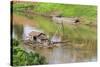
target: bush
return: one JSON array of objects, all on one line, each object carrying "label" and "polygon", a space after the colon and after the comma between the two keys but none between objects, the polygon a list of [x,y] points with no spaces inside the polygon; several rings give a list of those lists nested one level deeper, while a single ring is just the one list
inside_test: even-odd
[{"label": "bush", "polygon": [[12,40],[13,46],[18,46],[19,45],[19,41],[16,39],[14,39]]},{"label": "bush", "polygon": [[37,53],[31,53],[33,52],[28,53],[22,49],[23,48],[18,47],[19,43],[20,42],[15,39],[13,39],[13,46],[14,44],[13,48],[12,59],[12,65],[15,66],[22,66],[29,65],[33,65],[46,64],[46,60],[45,57],[41,56]]}]

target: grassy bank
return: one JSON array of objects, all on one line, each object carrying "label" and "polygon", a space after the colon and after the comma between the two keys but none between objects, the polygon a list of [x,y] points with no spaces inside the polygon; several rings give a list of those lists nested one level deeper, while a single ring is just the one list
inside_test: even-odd
[{"label": "grassy bank", "polygon": [[84,17],[88,20],[92,20],[90,21],[96,20],[97,13],[97,9],[96,6],[86,5],[79,5],[65,4],[50,3],[35,2],[31,3],[33,2],[19,2],[21,3],[17,3],[13,4],[13,7],[14,11],[21,10],[28,10],[28,9],[32,11],[37,13],[50,15],[51,14],[56,14],[57,16],[57,14],[62,16],[71,17]]},{"label": "grassy bank", "polygon": [[[84,40],[90,40],[95,41],[96,39],[96,30],[95,30],[88,26],[84,25],[75,26],[71,25],[64,25],[64,38],[66,39],[70,39],[72,41],[78,41],[76,42]],[[33,19],[39,22],[38,23],[41,28],[42,29],[47,32],[50,33],[51,31],[54,35],[57,29],[57,25],[54,24],[56,23],[54,23],[49,20],[46,19],[48,18],[41,17],[37,17]],[[63,32],[61,28],[60,32]]]},{"label": "grassy bank", "polygon": [[[19,6],[17,2],[17,4],[14,4],[14,12],[18,14],[26,17],[30,19],[31,21],[31,19],[37,21],[38,27],[40,27],[42,29],[48,34],[52,32],[54,34],[57,29],[57,25],[55,25],[53,21],[52,21],[46,17],[40,16],[37,15],[37,16],[33,14],[30,15],[26,13],[22,13],[17,11],[17,10],[21,10],[30,9],[31,7],[31,11],[42,14],[50,15],[51,14],[56,14],[67,17],[82,17],[86,20],[83,23],[91,22],[94,23],[96,22],[96,6],[92,6],[86,5],[87,6],[80,5],[76,5],[64,4],[46,3],[28,3],[27,5],[27,1],[26,3],[22,3],[22,5],[20,2]],[[90,40],[91,42],[91,40],[95,42],[96,40],[96,28],[92,28],[92,27],[81,24],[77,26],[69,25],[64,25],[64,33],[65,31],[64,36],[65,38],[71,40],[73,42],[77,42],[81,41],[84,42]]]}]

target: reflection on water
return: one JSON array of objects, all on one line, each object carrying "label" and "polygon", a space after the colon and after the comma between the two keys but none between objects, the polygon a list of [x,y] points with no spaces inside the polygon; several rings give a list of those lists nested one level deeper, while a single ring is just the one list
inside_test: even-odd
[{"label": "reflection on water", "polygon": [[24,25],[24,29],[23,36],[24,41],[25,39],[26,41],[29,36],[29,33],[33,31],[38,32],[42,32],[44,31],[37,29],[39,28],[28,26],[30,25]]},{"label": "reflection on water", "polygon": [[92,61],[96,61],[96,54],[95,50],[90,50],[86,49],[88,50],[78,49],[80,50],[75,49],[70,46],[71,47],[67,46],[69,47],[65,46],[55,47],[50,49],[46,48],[35,48],[27,47],[25,44],[24,46],[25,50],[27,49],[31,49],[29,50],[37,52],[43,56],[45,56],[49,64],[65,63],[76,62],[81,62]]},{"label": "reflection on water", "polygon": [[[23,25],[19,25],[15,24],[14,26],[13,24],[13,37],[17,38],[18,39],[22,39],[23,31]],[[16,35],[15,36],[15,34],[16,34]]]},{"label": "reflection on water", "polygon": [[53,37],[52,35],[51,42],[61,42],[61,37],[56,35],[54,35]]},{"label": "reflection on water", "polygon": [[[45,56],[49,64],[65,63],[76,62],[92,61],[96,61],[96,48],[94,49],[89,49],[89,48],[91,47],[86,46],[84,47],[84,48],[76,47],[72,47],[74,46],[71,44],[66,44],[68,43],[64,44],[59,44],[62,46],[50,48],[33,48],[27,45],[23,45],[24,49],[28,52],[30,51],[37,52],[43,56]],[[23,30],[24,29],[22,37],[23,35],[24,37],[29,35],[27,34],[32,31],[41,31],[36,29],[38,28],[36,28],[27,26],[24,26]],[[86,50],[85,47],[87,47],[88,49],[87,48]],[[93,45],[95,45],[94,43]]]}]

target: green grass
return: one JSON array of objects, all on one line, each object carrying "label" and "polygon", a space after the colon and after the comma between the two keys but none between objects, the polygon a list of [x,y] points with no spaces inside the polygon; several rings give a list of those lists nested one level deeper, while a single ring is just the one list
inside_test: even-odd
[{"label": "green grass", "polygon": [[17,3],[13,4],[13,9],[14,11],[21,10],[27,10],[29,8],[34,12],[42,14],[48,13],[47,14],[55,12],[59,12],[57,13],[61,15],[61,16],[72,17],[86,17],[87,20],[96,20],[97,12],[97,7],[96,6],[86,5],[79,5],[65,4],[51,3],[45,3],[39,2],[33,3],[35,2],[31,3],[33,2],[20,2],[22,3]]},{"label": "green grass", "polygon": [[[65,34],[64,32],[64,38],[69,39],[72,41],[85,40],[93,40],[91,39],[96,40],[96,30],[91,28],[91,27],[84,25],[81,24],[77,26],[69,25],[64,25],[64,30]],[[53,33],[53,35],[56,31],[58,27],[57,28],[57,24],[56,26],[55,23],[49,19],[45,17],[39,16],[34,16],[30,19],[35,19],[33,20],[37,21],[38,27],[42,29],[42,31],[43,29],[45,33],[48,34]],[[63,30],[59,31],[62,32],[62,31]],[[23,15],[23,14],[22,13],[22,15]],[[29,17],[28,16],[28,18],[29,18]]]},{"label": "green grass", "polygon": [[91,39],[95,40],[96,38],[96,32],[92,29],[87,26],[81,25],[76,27],[70,26],[66,26],[65,29],[66,31],[65,32],[68,36],[69,38],[75,40],[79,39],[86,40]]},{"label": "green grass", "polygon": [[[92,40],[96,41],[96,29],[94,29],[91,27],[84,25],[82,24],[89,22],[87,23],[94,22],[92,23],[96,22],[96,18],[97,14],[96,15],[97,11],[95,10],[97,10],[96,6],[82,5],[78,5],[64,4],[48,3],[30,3],[30,4],[23,3],[19,5],[18,4],[14,5],[14,9],[19,9],[19,10],[23,8],[20,8],[20,6],[26,7],[27,6],[32,5],[35,7],[31,9],[34,10],[32,11],[38,13],[43,14],[47,13],[48,16],[50,14],[48,13],[53,13],[54,11],[59,12],[60,12],[60,15],[68,17],[82,17],[86,20],[83,22],[84,23],[77,26],[69,25],[65,25],[64,28],[65,33],[64,36],[66,39],[69,39],[73,41],[86,40]],[[51,32],[54,33],[55,33],[55,32],[57,29],[57,25],[56,25],[49,19],[45,17],[39,16],[35,16],[31,15],[30,14],[31,18],[24,13],[23,14],[19,12],[18,13],[27,17],[31,19],[35,19],[33,20],[37,21],[38,26],[46,32],[47,34]],[[17,12],[16,10],[14,11]]]},{"label": "green grass", "polygon": [[54,33],[57,29],[57,26],[47,18],[41,16],[32,17],[35,18],[33,19],[37,21],[38,26],[44,30],[45,31],[49,33],[52,32]]},{"label": "green grass", "polygon": [[58,12],[58,14],[62,15],[60,16],[71,17],[84,17],[88,20],[91,20],[92,21],[96,19],[97,14],[95,13],[97,13],[96,8],[97,10],[96,6],[92,6],[86,5],[87,6],[83,5],[77,5],[63,4],[59,4],[51,3],[53,4],[49,3],[37,3],[39,4],[38,8],[37,6],[35,10],[34,8],[34,11],[42,13],[46,13],[45,12],[47,13]]},{"label": "green grass", "polygon": [[[85,25],[74,26],[72,25],[64,25],[64,30],[65,34],[64,34],[66,38],[68,37],[70,39],[75,40],[79,39],[84,40],[92,39],[95,40],[96,38],[96,31],[90,27],[89,27]],[[38,23],[40,28],[44,30],[46,32],[50,32],[55,33],[55,32],[57,29],[57,25],[56,25],[52,22],[46,18],[44,17],[39,17],[41,16],[34,18],[34,21],[35,19]],[[62,32],[62,31],[63,30],[59,31]]]}]

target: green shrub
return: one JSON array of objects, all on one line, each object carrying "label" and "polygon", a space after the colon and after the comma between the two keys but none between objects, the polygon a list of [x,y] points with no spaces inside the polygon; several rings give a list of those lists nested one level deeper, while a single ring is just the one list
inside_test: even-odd
[{"label": "green shrub", "polygon": [[46,64],[46,60],[45,57],[41,56],[37,53],[31,53],[33,52],[28,53],[22,49],[23,48],[18,47],[19,43],[16,39],[13,39],[13,46],[14,44],[13,49],[12,58],[13,56],[12,61],[12,65],[15,66],[22,66],[29,65],[33,65]]},{"label": "green shrub", "polygon": [[16,39],[14,39],[12,40],[13,46],[18,46],[19,45],[19,41]]}]

